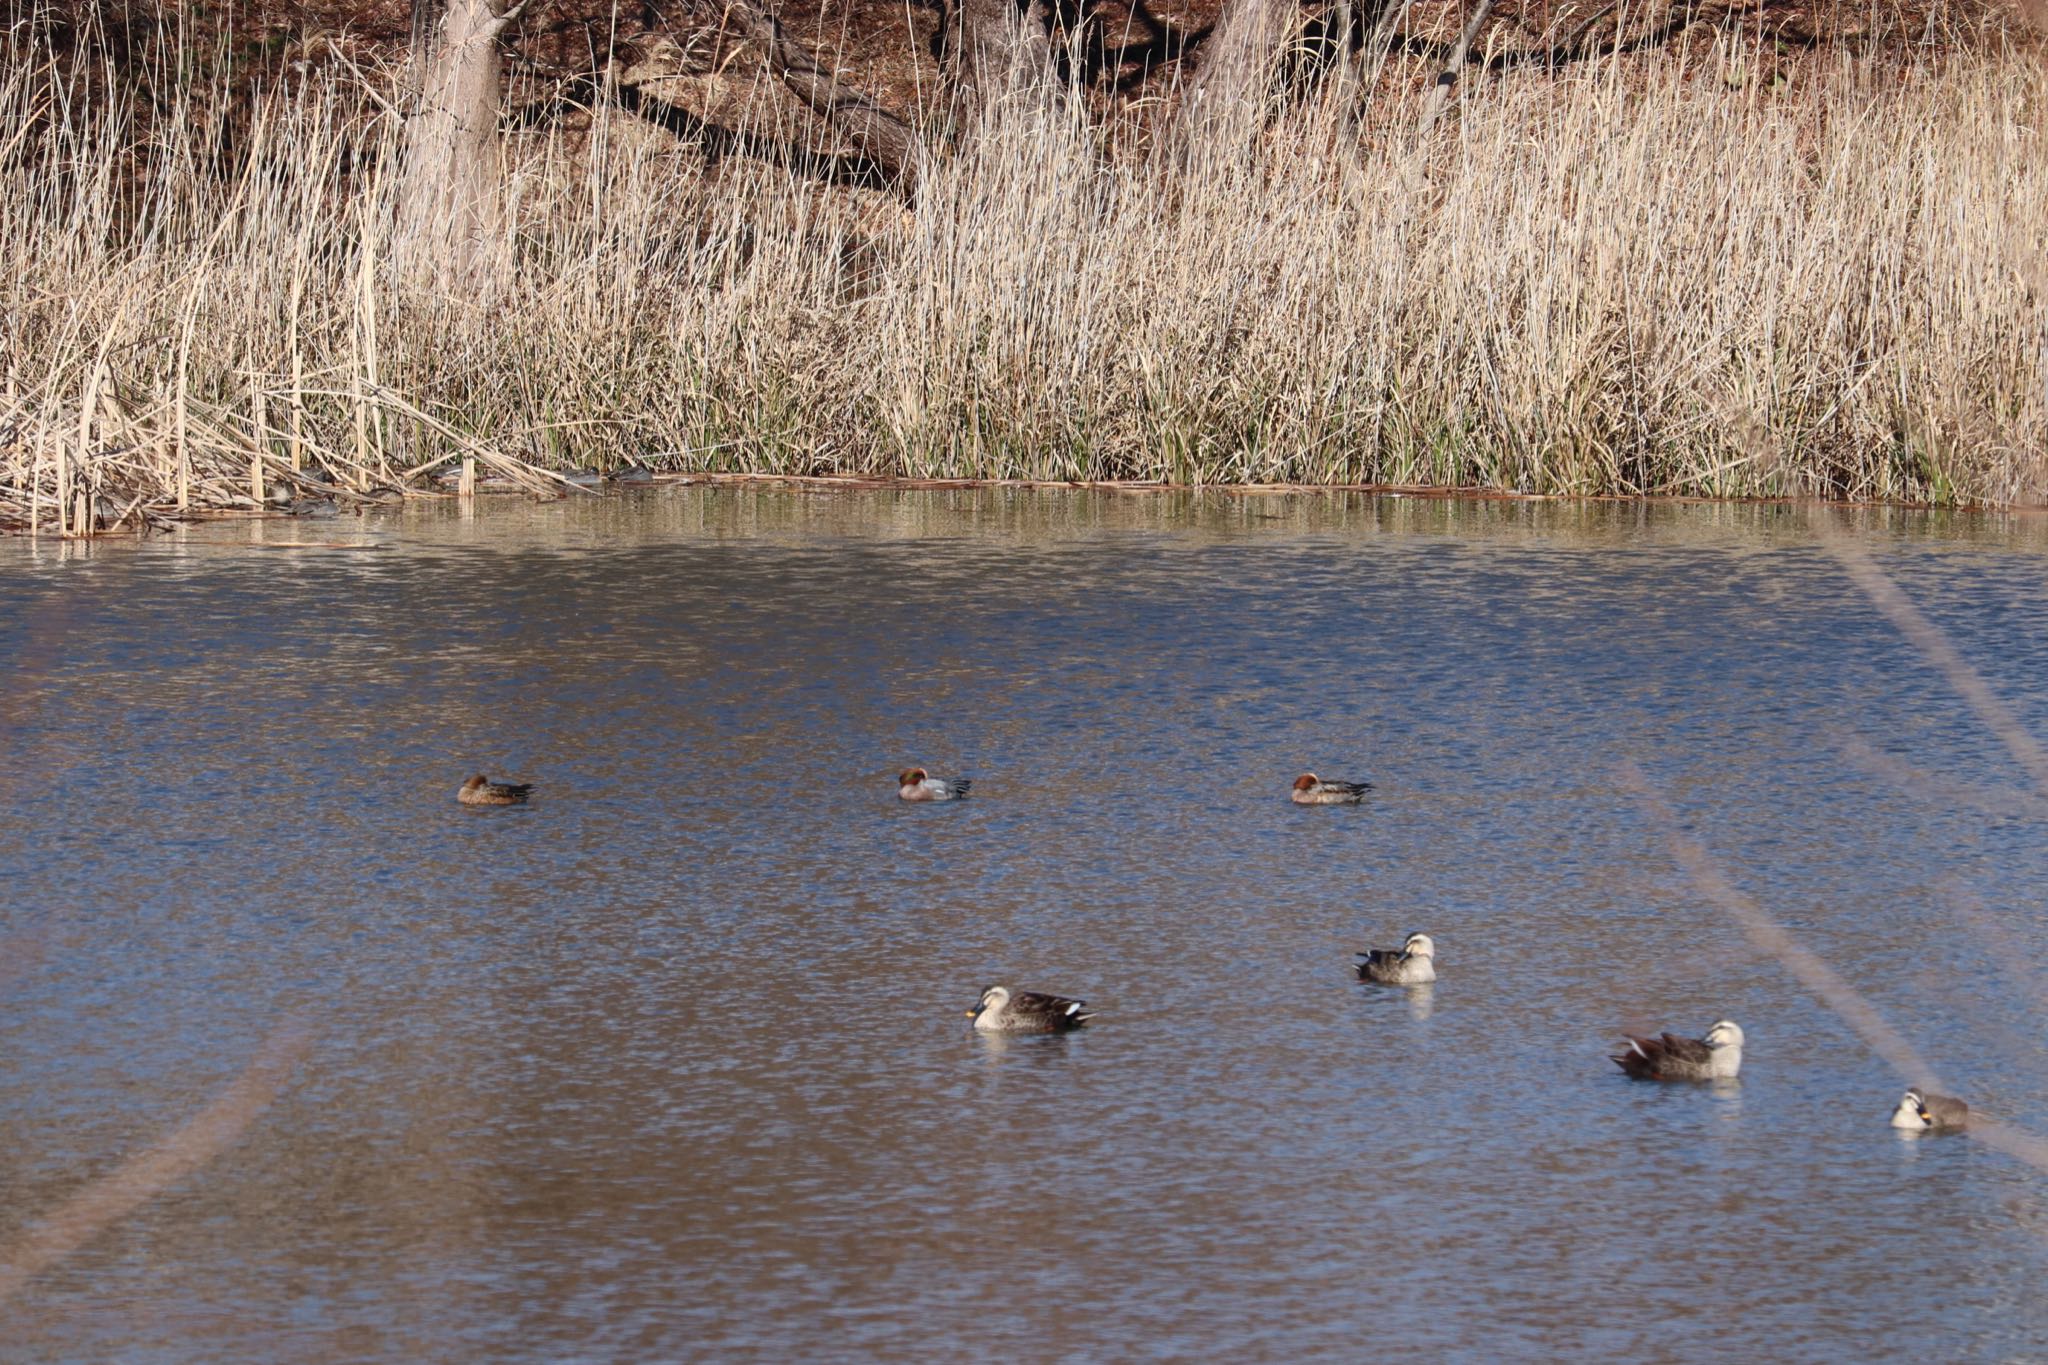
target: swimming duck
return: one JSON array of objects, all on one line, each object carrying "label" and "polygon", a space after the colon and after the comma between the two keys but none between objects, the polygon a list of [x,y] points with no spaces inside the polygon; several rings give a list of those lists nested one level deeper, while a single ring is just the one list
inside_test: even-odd
[{"label": "swimming duck", "polygon": [[475,775],[464,783],[458,793],[458,799],[462,804],[500,806],[526,804],[533,785],[491,782],[482,775]]},{"label": "swimming duck", "polygon": [[1014,994],[999,984],[985,989],[976,1008],[967,1012],[980,1031],[1023,1033],[1059,1033],[1079,1028],[1095,1015],[1084,1011],[1084,1001],[1028,991]]},{"label": "swimming duck", "polygon": [[1891,1117],[1890,1126],[1897,1129],[1916,1131],[1928,1130],[1959,1131],[1969,1125],[1969,1108],[1966,1102],[1955,1098],[1922,1091],[1916,1088],[1907,1090]]},{"label": "swimming duck", "polygon": [[899,798],[906,801],[944,801],[967,798],[972,779],[943,779],[929,776],[924,768],[918,767],[899,772]]},{"label": "swimming duck", "polygon": [[1320,780],[1314,773],[1304,773],[1294,781],[1291,799],[1296,804],[1315,805],[1357,803],[1362,801],[1366,793],[1371,790],[1371,784]]},{"label": "swimming duck", "polygon": [[1744,1038],[1741,1028],[1729,1020],[1715,1022],[1702,1040],[1694,1040],[1665,1033],[1656,1039],[1628,1036],[1628,1050],[1611,1058],[1631,1079],[1664,1081],[1683,1080],[1703,1081],[1736,1077],[1740,1068]]},{"label": "swimming duck", "polygon": [[1426,933],[1410,933],[1399,950],[1366,950],[1358,954],[1364,961],[1353,964],[1359,979],[1393,985],[1417,985],[1435,981],[1433,940]]}]

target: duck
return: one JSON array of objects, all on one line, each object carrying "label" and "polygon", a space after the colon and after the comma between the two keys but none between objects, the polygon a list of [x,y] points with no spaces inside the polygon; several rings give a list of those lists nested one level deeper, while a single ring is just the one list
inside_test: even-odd
[{"label": "duck", "polygon": [[1436,975],[1433,963],[1434,945],[1429,934],[1409,933],[1400,949],[1366,950],[1357,955],[1366,960],[1352,964],[1360,980],[1392,985],[1416,985],[1435,982]]},{"label": "duck", "polygon": [[977,1007],[967,1012],[978,1031],[1016,1033],[1061,1033],[1078,1029],[1096,1015],[1084,1009],[1085,1001],[1055,995],[1026,991],[1013,994],[1008,988],[997,984],[983,990]]},{"label": "duck", "polygon": [[949,779],[931,777],[923,767],[916,767],[899,772],[899,798],[906,801],[926,802],[965,799],[968,795],[972,780],[967,778]]},{"label": "duck", "polygon": [[521,784],[492,782],[480,774],[468,779],[458,791],[458,802],[473,805],[504,806],[526,804],[532,790],[532,784]]},{"label": "duck", "polygon": [[1294,803],[1305,805],[1358,804],[1372,788],[1370,783],[1357,783],[1321,780],[1312,772],[1303,774],[1294,780],[1291,799]]},{"label": "duck", "polygon": [[1656,1039],[1627,1036],[1628,1051],[1610,1057],[1632,1079],[1666,1081],[1701,1081],[1733,1078],[1739,1073],[1745,1036],[1739,1025],[1725,1019],[1715,1022],[1701,1039],[1688,1039],[1666,1032]]},{"label": "duck", "polygon": [[1890,1126],[1896,1129],[1915,1131],[1961,1131],[1969,1126],[1969,1106],[1963,1100],[1913,1088],[1906,1091],[1890,1119]]}]

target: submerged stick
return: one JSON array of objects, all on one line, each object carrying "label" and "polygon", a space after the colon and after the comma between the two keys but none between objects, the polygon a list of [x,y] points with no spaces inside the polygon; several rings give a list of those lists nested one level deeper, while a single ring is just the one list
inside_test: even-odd
[{"label": "submerged stick", "polygon": [[76,1252],[99,1232],[215,1158],[238,1140],[290,1079],[311,1040],[304,1028],[289,1024],[273,1033],[244,1071],[201,1112],[154,1145],[128,1158],[110,1173],[89,1183],[9,1246],[0,1247],[0,1304],[17,1294],[30,1279]]},{"label": "submerged stick", "polygon": [[1822,544],[1889,622],[1938,669],[1986,727],[2001,740],[2015,761],[2025,770],[2042,796],[2048,798],[2048,750],[2023,727],[2015,713],[1993,690],[1980,673],[1967,663],[1942,631],[1922,613],[1866,551],[1824,522],[1815,523]]},{"label": "submerged stick", "polygon": [[[1876,1006],[1818,954],[1803,946],[1755,900],[1730,883],[1702,844],[1684,833],[1664,797],[1635,763],[1625,762],[1618,773],[1620,787],[1636,796],[1662,829],[1671,854],[1709,901],[1735,920],[1754,945],[1771,956],[1840,1019],[1908,1084],[1947,1088],[1932,1065],[1884,1016]],[[2048,1174],[2048,1140],[1973,1113],[1969,1134]]]}]

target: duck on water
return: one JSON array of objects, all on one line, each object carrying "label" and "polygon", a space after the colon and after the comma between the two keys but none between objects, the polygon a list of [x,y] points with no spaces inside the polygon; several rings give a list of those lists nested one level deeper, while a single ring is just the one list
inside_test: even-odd
[{"label": "duck on water", "polygon": [[504,806],[526,804],[534,784],[522,784],[493,782],[480,774],[469,778],[458,791],[458,801],[464,804],[486,806]]},{"label": "duck on water", "polygon": [[1434,943],[1429,935],[1420,932],[1408,935],[1400,949],[1383,949],[1365,950],[1357,955],[1365,960],[1352,964],[1360,980],[1392,985],[1417,985],[1435,982]]},{"label": "duck on water", "polygon": [[1628,1048],[1624,1053],[1610,1057],[1632,1079],[1662,1081],[1703,1081],[1733,1078],[1740,1072],[1744,1033],[1733,1021],[1721,1020],[1713,1024],[1702,1039],[1691,1039],[1664,1032],[1659,1038],[1627,1036]]},{"label": "duck on water", "polygon": [[1964,1101],[1917,1088],[1906,1090],[1891,1117],[1890,1126],[1905,1131],[1960,1131],[1968,1127],[1970,1119],[1969,1105]]},{"label": "duck on water", "polygon": [[1294,781],[1290,798],[1296,805],[1358,804],[1371,789],[1371,784],[1321,779],[1311,772],[1302,774]]},{"label": "duck on water", "polygon": [[916,767],[899,772],[899,798],[905,801],[920,802],[948,801],[967,798],[972,782],[969,778],[951,779],[931,777],[923,767]]},{"label": "duck on water", "polygon": [[977,1007],[966,1012],[978,1031],[1010,1033],[1061,1033],[1080,1028],[1096,1015],[1085,1010],[1084,1001],[1051,994],[1026,991],[1014,993],[1004,986],[996,985],[983,990]]}]

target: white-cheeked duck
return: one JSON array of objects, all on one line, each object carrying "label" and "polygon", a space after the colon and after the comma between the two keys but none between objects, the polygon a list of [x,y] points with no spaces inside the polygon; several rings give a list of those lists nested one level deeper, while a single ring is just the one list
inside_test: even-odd
[{"label": "white-cheeked duck", "polygon": [[1723,1019],[1713,1024],[1702,1039],[1690,1039],[1666,1033],[1655,1039],[1627,1036],[1628,1050],[1611,1058],[1631,1079],[1661,1081],[1709,1081],[1736,1077],[1741,1064],[1744,1035],[1739,1025]]},{"label": "white-cheeked duck", "polygon": [[1423,933],[1410,933],[1400,949],[1382,949],[1366,950],[1358,954],[1362,960],[1352,965],[1360,980],[1392,985],[1418,985],[1435,981],[1434,944],[1430,936]]},{"label": "white-cheeked duck", "polygon": [[983,990],[977,1007],[967,1012],[978,1031],[1008,1033],[1059,1033],[1078,1029],[1095,1016],[1085,1009],[1085,1002],[1057,995],[1026,991],[1013,993],[1007,987],[996,985]]},{"label": "white-cheeked duck", "polygon": [[1906,1091],[1891,1117],[1890,1127],[1911,1131],[1961,1131],[1969,1126],[1969,1106],[1962,1100],[1915,1088]]}]

